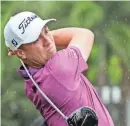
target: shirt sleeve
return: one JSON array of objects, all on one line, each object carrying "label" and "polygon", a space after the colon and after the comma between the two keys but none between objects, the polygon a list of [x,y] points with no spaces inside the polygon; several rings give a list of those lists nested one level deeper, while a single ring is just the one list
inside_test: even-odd
[{"label": "shirt sleeve", "polygon": [[57,80],[64,83],[73,82],[77,79],[78,79],[78,78],[83,71],[87,70],[88,67],[87,64],[83,58],[81,53],[79,49],[77,47],[71,46],[59,51],[50,59],[48,66],[50,71]]}]

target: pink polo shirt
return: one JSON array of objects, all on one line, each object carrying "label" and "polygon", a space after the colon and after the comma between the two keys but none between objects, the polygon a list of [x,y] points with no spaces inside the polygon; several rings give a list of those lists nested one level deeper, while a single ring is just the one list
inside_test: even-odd
[{"label": "pink polo shirt", "polygon": [[[34,80],[38,83],[41,89],[64,114],[68,116],[69,115],[75,110],[83,106],[87,106],[93,108],[97,114],[99,121],[99,125],[97,126],[114,126],[112,119],[109,113],[103,104],[91,83],[89,81],[82,73],[83,71],[87,70],[88,67],[81,54],[80,50],[76,47],[73,46],[59,51],[53,55],[49,61],[45,64],[43,68],[39,69],[29,68],[29,72],[33,75]],[[41,95],[35,88],[32,82],[28,77],[25,71],[26,70],[20,69],[20,71],[21,75],[25,78],[26,76],[25,83],[25,89],[27,97],[32,101],[43,117],[47,120],[48,126],[68,126],[66,122],[49,104]]]}]

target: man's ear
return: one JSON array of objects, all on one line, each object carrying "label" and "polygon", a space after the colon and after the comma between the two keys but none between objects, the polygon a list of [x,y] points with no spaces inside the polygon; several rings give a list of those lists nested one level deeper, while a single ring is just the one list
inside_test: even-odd
[{"label": "man's ear", "polygon": [[8,52],[8,56],[11,56],[16,55],[14,52]]},{"label": "man's ear", "polygon": [[13,52],[10,48],[6,48],[8,49],[8,56],[11,56],[16,55],[14,51]]},{"label": "man's ear", "polygon": [[22,49],[18,49],[13,52],[21,59],[24,60],[26,59],[26,55],[24,51]]}]

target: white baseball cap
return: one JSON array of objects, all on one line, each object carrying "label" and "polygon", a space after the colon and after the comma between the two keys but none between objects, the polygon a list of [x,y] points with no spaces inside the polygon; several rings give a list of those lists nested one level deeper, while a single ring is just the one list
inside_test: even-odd
[{"label": "white baseball cap", "polygon": [[5,42],[6,46],[10,48],[10,49],[14,51],[15,50],[23,44],[31,43],[37,40],[40,34],[42,29],[48,22],[52,21],[56,21],[56,19],[51,19],[43,20],[35,14],[31,12],[26,11],[24,12],[19,13],[14,16],[10,18],[6,25],[4,29],[4,34]]}]

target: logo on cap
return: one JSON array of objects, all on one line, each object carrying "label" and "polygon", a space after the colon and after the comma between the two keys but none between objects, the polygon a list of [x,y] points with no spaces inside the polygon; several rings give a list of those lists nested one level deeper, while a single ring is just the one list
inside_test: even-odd
[{"label": "logo on cap", "polygon": [[19,44],[18,43],[17,41],[13,39],[12,42],[12,43],[15,47]]},{"label": "logo on cap", "polygon": [[22,29],[22,33],[20,34],[24,34],[25,30],[28,26],[34,19],[38,17],[37,15],[32,15],[31,17],[27,17],[27,19],[24,19],[20,24],[18,27],[20,29]]}]

